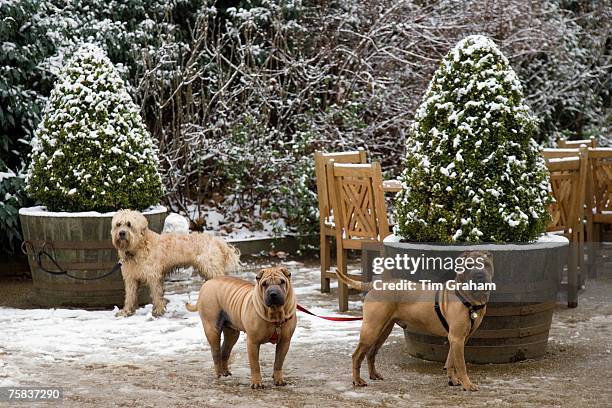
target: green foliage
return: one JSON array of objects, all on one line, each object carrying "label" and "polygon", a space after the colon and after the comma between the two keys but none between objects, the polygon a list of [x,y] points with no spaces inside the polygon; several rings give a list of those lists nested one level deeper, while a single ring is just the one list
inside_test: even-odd
[{"label": "green foliage", "polygon": [[161,181],[157,170],[158,160],[152,138],[144,126],[138,109],[127,92],[124,83],[103,51],[93,45],[85,44],[74,55],[60,74],[44,112],[43,119],[36,132],[33,143],[32,160],[26,181],[29,194],[53,211],[111,211],[121,208],[143,209],[159,202],[161,195]]},{"label": "green foliage", "polygon": [[39,2],[27,0],[15,2],[0,2],[0,11],[0,71],[0,172],[7,168],[19,171],[28,149],[28,142],[40,118],[41,109],[45,99],[43,95],[50,91],[53,75],[39,65],[56,50],[48,38],[44,27],[30,24],[31,17],[36,13]]},{"label": "green foliage", "polygon": [[0,94],[0,171],[7,168],[17,171],[22,167],[29,151],[29,142],[38,123],[46,100],[52,88],[56,75],[63,64],[65,55],[71,55],[83,41],[95,43],[106,51],[110,59],[116,64],[123,78],[128,81],[128,90],[136,97],[135,87],[142,72],[143,52],[155,53],[163,38],[171,37],[177,42],[189,35],[189,26],[193,24],[197,10],[202,4],[201,0],[170,2],[159,0],[113,0],[109,1],[83,0],[68,1],[60,0],[16,0],[8,2],[0,2]]},{"label": "green foliage", "polygon": [[22,177],[13,173],[0,172],[0,230],[4,232],[0,237],[0,245],[4,252],[13,253],[18,249],[22,237],[19,222],[19,208],[29,204],[30,202],[25,193],[25,185]]},{"label": "green foliage", "polygon": [[[240,114],[241,120],[220,143],[218,147],[220,155],[207,158],[207,167],[213,159],[220,173],[209,175],[216,181],[222,180],[220,187],[226,195],[230,195],[242,211],[242,216],[250,220],[259,217],[272,220],[281,217],[290,225],[301,227],[300,232],[312,232],[318,224],[316,197],[314,186],[314,167],[312,157],[312,134],[305,132],[296,132],[290,140],[280,140],[278,132],[264,127],[250,114]],[[277,232],[283,232],[285,225],[281,223]]]},{"label": "green foliage", "polygon": [[546,167],[539,153],[539,146],[531,139],[536,129],[536,120],[523,102],[523,94],[519,80],[506,59],[491,40],[483,36],[471,36],[459,42],[442,61],[431,82],[415,115],[415,122],[406,142],[407,151],[406,168],[402,174],[403,191],[398,194],[395,205],[397,222],[396,233],[406,240],[438,242],[523,242],[535,240],[544,231],[549,219],[547,207],[550,201],[550,189]]}]

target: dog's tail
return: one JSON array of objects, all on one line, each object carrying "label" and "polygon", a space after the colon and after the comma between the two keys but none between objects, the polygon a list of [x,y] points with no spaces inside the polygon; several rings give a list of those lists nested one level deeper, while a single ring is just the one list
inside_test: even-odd
[{"label": "dog's tail", "polygon": [[196,312],[198,311],[197,304],[193,305],[189,303],[185,303],[185,306],[188,311],[192,312]]},{"label": "dog's tail", "polygon": [[356,289],[362,291],[368,291],[373,288],[373,284],[370,282],[364,282],[353,279],[349,277],[343,272],[339,269],[336,269],[336,274],[339,280],[351,288]]},{"label": "dog's tail", "polygon": [[226,243],[223,248],[223,252],[225,257],[225,273],[229,273],[239,271],[243,265],[240,260],[240,252],[237,248],[232,245]]}]

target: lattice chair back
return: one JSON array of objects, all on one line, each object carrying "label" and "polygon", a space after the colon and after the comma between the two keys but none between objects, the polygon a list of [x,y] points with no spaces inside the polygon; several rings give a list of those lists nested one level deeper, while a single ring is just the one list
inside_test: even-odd
[{"label": "lattice chair back", "polygon": [[332,180],[333,188],[330,188],[330,195],[337,228],[337,240],[342,242],[342,246],[347,249],[361,249],[361,245],[365,242],[380,242],[390,234],[387,216],[387,211],[382,184],[382,175],[380,163],[376,162],[369,164],[339,164],[334,162],[332,166],[328,166],[328,179]]},{"label": "lattice chair back", "polygon": [[320,218],[321,232],[324,233],[326,229],[333,228],[333,218],[331,212],[331,207],[329,195],[329,182],[327,178],[327,167],[331,161],[338,163],[351,163],[362,164],[367,162],[366,152],[362,149],[355,151],[332,153],[326,153],[319,151],[315,151],[315,170],[317,193]]},{"label": "lattice chair back", "polygon": [[596,217],[599,218],[603,216],[607,218],[612,218],[612,148],[598,148],[590,150],[589,155],[591,161],[593,188],[594,212]]},{"label": "lattice chair back", "polygon": [[[589,154],[587,146],[583,146],[575,151],[576,155],[548,158],[547,165],[550,175],[550,183],[555,201],[549,209],[552,219],[547,229],[550,232],[561,232],[573,241],[584,240],[584,208],[586,196],[588,175],[588,160]],[[548,157],[553,156],[549,153]]]}]

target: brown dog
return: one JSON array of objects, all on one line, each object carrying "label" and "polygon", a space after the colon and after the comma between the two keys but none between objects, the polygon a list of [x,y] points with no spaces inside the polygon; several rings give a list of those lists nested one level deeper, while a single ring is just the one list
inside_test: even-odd
[{"label": "brown dog", "polygon": [[[372,283],[365,283],[351,279],[338,270],[338,278],[350,287],[364,291],[370,290],[364,301],[363,310],[363,320],[359,343],[352,357],[353,367],[353,385],[366,387],[367,383],[360,377],[360,369],[363,359],[367,356],[370,379],[379,380],[384,378],[376,371],[375,364],[376,354],[389,335],[395,324],[403,328],[408,326],[427,333],[448,338],[450,347],[445,366],[449,380],[449,385],[463,385],[464,390],[476,391],[478,388],[468,378],[464,356],[464,346],[468,339],[480,325],[486,312],[486,305],[489,295],[489,291],[478,291],[450,290],[446,287],[441,291],[421,290],[421,285],[417,284],[414,290],[404,291],[399,295],[393,291],[377,291]],[[471,281],[477,283],[491,283],[493,275],[493,261],[487,253],[479,252],[470,252],[460,255],[464,258],[482,258],[483,268],[466,269],[465,273],[457,274],[456,283],[465,283]],[[439,304],[437,312],[435,304]]]},{"label": "brown dog", "polygon": [[[259,270],[255,284],[233,277],[218,277],[205,282],[202,286],[196,305],[185,304],[188,311],[199,312],[206,337],[210,345],[216,373],[218,377],[231,375],[228,366],[231,351],[237,340],[241,331],[247,333],[247,347],[249,363],[251,370],[251,388],[263,388],[259,359],[260,345],[269,342],[276,343],[276,350],[273,375],[274,385],[285,386],[282,368],[297,323],[296,312],[296,302],[290,278],[291,274],[286,268],[278,267]],[[223,333],[223,345],[221,346],[221,333]]]},{"label": "brown dog", "polygon": [[126,291],[124,307],[116,316],[128,316],[133,314],[137,306],[138,290],[140,282],[146,282],[149,286],[153,304],[153,316],[161,316],[165,311],[167,302],[164,298],[163,281],[165,276],[178,267],[193,266],[203,278],[211,278],[238,269],[240,265],[238,250],[223,241],[203,233],[185,234],[166,233],[160,234],[148,229],[148,221],[139,211],[121,210],[113,216],[111,233],[114,246],[118,251],[121,264],[121,269]]}]

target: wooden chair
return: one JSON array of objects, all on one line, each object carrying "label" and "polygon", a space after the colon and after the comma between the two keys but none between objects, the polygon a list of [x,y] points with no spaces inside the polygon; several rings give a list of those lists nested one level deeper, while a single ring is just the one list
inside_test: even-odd
[{"label": "wooden chair", "polygon": [[588,147],[593,148],[597,148],[597,139],[593,137],[588,139],[576,140],[568,140],[564,138],[556,138],[557,148],[578,148],[582,145],[586,145]]},{"label": "wooden chair", "polygon": [[602,228],[607,225],[612,225],[612,148],[595,148],[589,150],[590,170],[590,192],[587,202],[587,235],[591,244],[589,254],[589,261],[591,268],[591,274],[595,276],[597,273],[597,253],[599,248],[599,244],[602,240]]},{"label": "wooden chair", "polygon": [[[335,231],[337,254],[337,267],[347,274],[347,251],[351,249],[362,249],[363,244],[374,243],[381,243],[390,233],[383,187],[383,182],[380,164],[376,162],[369,164],[339,164],[331,161],[327,168],[327,178],[330,182],[329,194],[331,206],[335,219]],[[348,286],[338,281],[339,305],[340,311],[346,311],[348,307]],[[352,276],[356,279],[365,280],[369,278],[362,276]]]},{"label": "wooden chair", "polygon": [[335,153],[326,153],[318,151],[315,152],[315,170],[320,222],[320,250],[321,272],[321,292],[325,293],[330,291],[330,279],[335,277],[335,273],[331,272],[331,256],[332,240],[336,235],[336,231],[334,219],[331,209],[329,194],[329,182],[327,178],[327,168],[332,160],[338,163],[366,164],[366,153],[362,148],[357,151]]},{"label": "wooden chair", "polygon": [[[589,156],[585,205],[585,216],[586,220],[585,239],[588,251],[588,274],[595,278],[597,274],[597,257],[599,244],[602,240],[602,230],[605,225],[612,225],[612,148],[589,148]],[[576,156],[580,153],[578,148],[564,148],[562,149],[543,149],[543,155],[546,159]],[[585,279],[582,272],[581,281]]]},{"label": "wooden chair", "polygon": [[587,146],[581,146],[578,150],[578,155],[559,157],[550,158],[553,154],[552,152],[544,153],[547,157],[547,166],[550,173],[550,181],[555,202],[548,208],[553,219],[547,229],[548,232],[559,233],[567,237],[570,241],[570,250],[568,256],[568,307],[576,307],[578,299],[578,270],[584,242],[584,225],[585,213],[584,208],[586,196],[588,173],[588,162],[589,152]]},{"label": "wooden chair", "polygon": [[[591,250],[593,233],[592,232],[592,211],[588,211],[588,208],[592,208],[593,197],[592,174],[590,156],[587,165],[587,177],[585,193],[583,224],[586,222],[586,228],[584,228],[584,240],[588,245],[589,251],[588,264],[588,269],[584,262],[585,256],[584,245],[579,248],[580,253],[578,259],[579,280],[580,284],[585,282],[587,273],[586,269],[590,270],[593,255]],[[579,147],[573,147],[569,148],[545,148],[542,152],[543,157],[547,160],[553,159],[576,158],[580,156],[580,151]],[[584,144],[582,146],[588,146]]]}]

